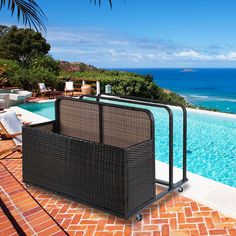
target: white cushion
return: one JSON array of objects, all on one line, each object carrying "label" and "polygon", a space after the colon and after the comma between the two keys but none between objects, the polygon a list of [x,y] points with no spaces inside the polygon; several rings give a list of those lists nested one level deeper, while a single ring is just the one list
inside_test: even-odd
[{"label": "white cushion", "polygon": [[[0,113],[0,121],[1,123],[9,134],[14,134],[23,132],[22,131],[22,124],[20,120],[18,118],[15,112],[10,110],[3,113]],[[13,139],[13,141],[14,141],[16,145],[22,145],[22,135],[20,135]]]},{"label": "white cushion", "polygon": [[68,81],[67,83],[66,81],[65,88],[67,90],[74,90],[73,81]]},{"label": "white cushion", "polygon": [[46,87],[44,83],[38,83],[39,87],[39,88],[41,91],[45,91],[46,89]]}]

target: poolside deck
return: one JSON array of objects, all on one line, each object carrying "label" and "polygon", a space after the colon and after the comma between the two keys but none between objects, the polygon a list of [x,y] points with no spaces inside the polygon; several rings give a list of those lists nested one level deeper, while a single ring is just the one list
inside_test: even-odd
[{"label": "poolside deck", "polygon": [[[108,236],[112,235],[117,236],[126,236],[130,235],[139,236],[156,236],[160,235],[164,236],[171,235],[175,236],[220,235],[225,235],[236,236],[236,219],[221,215],[219,212],[177,193],[172,194],[155,204],[146,209],[142,213],[144,218],[142,222],[137,222],[133,218],[127,221],[93,209],[79,203],[35,187],[26,187],[22,180],[22,162],[20,153],[16,153],[0,161],[0,195],[1,199],[0,220],[0,236],[15,235],[59,235]],[[9,141],[0,141],[0,151],[13,144]]]}]

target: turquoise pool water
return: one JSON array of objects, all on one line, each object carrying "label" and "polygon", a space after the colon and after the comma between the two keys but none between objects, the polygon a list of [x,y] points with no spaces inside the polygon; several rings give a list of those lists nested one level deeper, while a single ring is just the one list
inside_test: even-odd
[{"label": "turquoise pool water", "polygon": [[51,120],[54,120],[55,118],[55,112],[54,105],[54,101],[50,102],[38,103],[25,103],[18,106],[20,107],[27,110],[37,114],[45,117]]},{"label": "turquoise pool water", "polygon": [[[188,171],[195,173],[214,180],[231,186],[236,187],[236,119],[232,118],[209,115],[193,112],[188,112]],[[167,113],[164,109],[156,108],[150,108],[155,118],[156,155],[156,159],[168,163],[168,122],[167,124],[168,117]],[[174,165],[181,168],[182,164],[182,113],[177,110],[174,113]],[[48,102],[50,103],[27,104],[19,105],[21,107],[50,119],[54,119],[54,102]],[[139,107],[145,107],[143,106],[138,106]]]}]

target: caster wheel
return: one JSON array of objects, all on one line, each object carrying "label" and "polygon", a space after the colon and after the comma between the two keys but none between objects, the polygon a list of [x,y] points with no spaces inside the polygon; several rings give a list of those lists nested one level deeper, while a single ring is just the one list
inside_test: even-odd
[{"label": "caster wheel", "polygon": [[179,187],[178,190],[178,192],[183,192],[183,188],[181,187]]},{"label": "caster wheel", "polygon": [[139,222],[140,221],[142,220],[142,215],[139,213],[137,215],[136,213],[136,218]]}]

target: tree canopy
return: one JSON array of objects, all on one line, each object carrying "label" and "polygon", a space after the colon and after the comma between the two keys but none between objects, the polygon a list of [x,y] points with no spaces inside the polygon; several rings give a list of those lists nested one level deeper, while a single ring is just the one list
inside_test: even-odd
[{"label": "tree canopy", "polygon": [[40,56],[45,55],[49,52],[50,48],[50,46],[42,35],[42,34],[31,29],[19,29],[15,26],[13,26],[1,37],[0,38],[0,58],[15,60],[19,62],[24,65],[27,65],[29,61],[36,57]]}]

